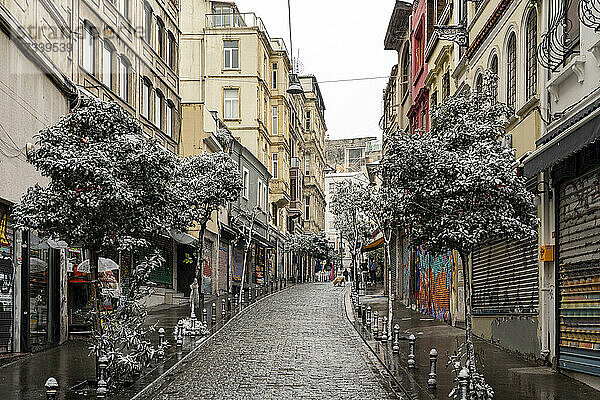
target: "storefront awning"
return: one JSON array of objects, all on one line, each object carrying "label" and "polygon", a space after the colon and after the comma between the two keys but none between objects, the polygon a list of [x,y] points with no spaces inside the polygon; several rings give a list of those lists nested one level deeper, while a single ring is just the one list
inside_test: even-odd
[{"label": "storefront awning", "polygon": [[528,178],[532,178],[545,169],[553,166],[564,160],[586,146],[591,144],[600,139],[600,115],[596,116],[571,132],[566,132],[567,129],[575,123],[591,113],[598,105],[591,104],[593,107],[584,109],[574,117],[571,123],[565,123],[564,128],[559,130],[563,131],[553,135],[554,137],[548,140],[544,136],[538,141],[538,145],[542,144],[532,155],[525,160],[524,169],[524,176]]},{"label": "storefront awning", "polygon": [[384,245],[384,241],[383,237],[381,237],[362,247],[361,251],[364,252],[362,253],[372,251],[381,247]]},{"label": "storefront awning", "polygon": [[193,245],[197,242],[197,238],[187,233],[171,229],[169,232],[169,236],[177,242],[181,244],[189,245]]}]

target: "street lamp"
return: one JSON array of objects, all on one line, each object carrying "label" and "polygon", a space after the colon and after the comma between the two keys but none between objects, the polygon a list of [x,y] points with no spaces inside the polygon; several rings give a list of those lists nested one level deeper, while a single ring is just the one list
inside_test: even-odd
[{"label": "street lamp", "polygon": [[297,77],[296,72],[295,64],[293,58],[293,49],[292,36],[291,19],[291,15],[290,0],[287,1],[288,9],[288,21],[289,25],[290,45],[290,53],[292,65],[292,73],[289,74],[289,86],[286,92],[293,95],[303,93],[302,87]]}]

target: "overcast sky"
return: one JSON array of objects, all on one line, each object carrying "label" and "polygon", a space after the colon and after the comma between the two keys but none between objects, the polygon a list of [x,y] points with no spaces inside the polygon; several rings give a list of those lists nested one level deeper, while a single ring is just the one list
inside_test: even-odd
[{"label": "overcast sky", "polygon": [[[325,83],[331,80],[368,77],[387,76],[396,61],[395,51],[384,51],[383,43],[387,27],[395,2],[394,0],[373,0],[369,2],[354,0],[291,0],[293,50],[295,55],[300,50],[300,60],[304,66],[303,74],[314,74],[321,83],[320,87],[324,98],[326,109],[325,115],[330,139],[371,136],[382,136],[378,123],[382,113],[382,95],[387,79],[382,79],[336,83]],[[284,37],[289,50],[287,0],[236,0],[240,12],[255,12],[264,22],[271,37]]]}]

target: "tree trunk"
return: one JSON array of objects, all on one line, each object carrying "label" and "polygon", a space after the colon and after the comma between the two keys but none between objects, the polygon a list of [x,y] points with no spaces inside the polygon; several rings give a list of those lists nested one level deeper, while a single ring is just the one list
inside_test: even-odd
[{"label": "tree trunk", "polygon": [[98,334],[102,334],[101,315],[101,308],[99,291],[98,268],[98,252],[96,248],[89,248],[90,264],[90,269],[92,285],[91,286],[91,293],[93,309],[93,328]]},{"label": "tree trunk", "polygon": [[206,229],[206,223],[202,223],[200,227],[199,235],[198,240],[198,249],[196,271],[196,278],[198,282],[199,289],[198,291],[200,298],[198,302],[201,312],[204,308],[204,301],[203,278],[203,261],[204,263],[203,251],[204,237]]},{"label": "tree trunk", "polygon": [[465,297],[465,330],[466,342],[467,358],[469,362],[469,368],[472,373],[476,371],[475,359],[472,332],[472,316],[471,295],[470,286],[469,263],[469,259],[468,254],[463,251],[458,251],[461,258],[463,273],[463,277]]},{"label": "tree trunk", "polygon": [[248,258],[249,246],[245,246],[244,257],[242,272],[241,282],[240,285],[239,302],[240,306],[242,304],[243,296],[244,284],[246,277],[247,260]]},{"label": "tree trunk", "polygon": [[388,302],[388,331],[391,337],[391,334],[393,325],[392,322],[393,318],[392,295],[392,281],[391,277],[392,275],[391,266],[390,245],[389,240],[384,239],[385,249],[384,260],[384,264],[387,265],[387,280]]}]

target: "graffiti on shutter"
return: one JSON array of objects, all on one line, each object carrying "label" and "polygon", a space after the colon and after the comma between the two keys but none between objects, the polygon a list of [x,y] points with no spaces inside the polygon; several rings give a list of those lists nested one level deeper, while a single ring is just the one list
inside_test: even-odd
[{"label": "graffiti on shutter", "polygon": [[219,292],[228,290],[227,284],[229,261],[229,244],[226,242],[220,242],[219,247],[218,280],[218,288]]},{"label": "graffiti on shutter", "polygon": [[426,252],[422,247],[417,247],[416,268],[418,275],[417,284],[417,307],[422,313],[427,314],[439,320],[451,323],[450,306],[450,296],[452,284],[452,275],[455,269],[456,264],[453,252],[446,252],[441,255],[432,255]]},{"label": "graffiti on shutter", "polygon": [[600,170],[596,169],[561,185],[559,195],[559,228],[558,233],[560,322],[559,367],[561,368],[600,376],[600,300],[600,215]]},{"label": "graffiti on shutter", "polygon": [[13,248],[14,232],[8,216],[8,211],[4,206],[0,206],[0,281],[0,353],[11,352],[12,348],[13,303],[14,281]]}]

